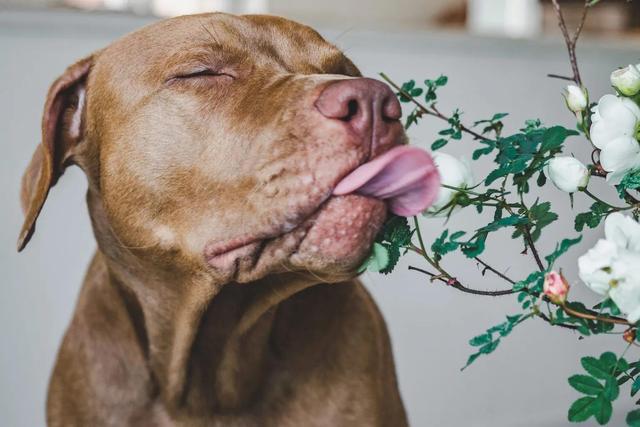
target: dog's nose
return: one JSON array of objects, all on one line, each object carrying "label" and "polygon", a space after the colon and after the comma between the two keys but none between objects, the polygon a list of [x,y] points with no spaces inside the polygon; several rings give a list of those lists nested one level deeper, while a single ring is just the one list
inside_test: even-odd
[{"label": "dog's nose", "polygon": [[401,107],[395,95],[387,85],[379,81],[368,78],[356,78],[336,81],[325,88],[315,102],[316,107],[322,115],[330,119],[340,120],[345,122],[367,143],[372,136],[374,145],[379,142],[378,140],[387,134],[391,125],[401,117]]}]

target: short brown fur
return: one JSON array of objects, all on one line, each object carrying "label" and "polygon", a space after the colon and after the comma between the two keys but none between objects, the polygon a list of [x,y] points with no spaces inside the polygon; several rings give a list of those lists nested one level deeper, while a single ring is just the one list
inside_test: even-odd
[{"label": "short brown fur", "polygon": [[[276,17],[211,14],[176,18],[151,25],[72,65],[52,86],[45,105],[42,140],[23,178],[22,199],[26,217],[17,247],[26,246],[49,191],[67,166],[74,163],[85,171],[89,184],[87,200],[98,248],[81,290],[73,318],[64,338],[51,379],[47,405],[47,421],[49,426],[403,426],[407,421],[397,387],[389,339],[383,319],[362,285],[353,278],[386,214],[384,203],[353,195],[332,202],[326,198],[339,179],[367,158],[367,149],[347,135],[339,123],[329,123],[313,109],[313,101],[330,82],[360,76],[356,67],[337,49],[307,27]],[[343,212],[327,229],[345,231],[327,243],[316,244],[314,231],[332,211]],[[243,241],[247,237],[258,239],[230,262],[218,253],[223,242]],[[216,70],[217,76],[183,77],[203,67]],[[400,129],[392,142],[379,145],[382,151],[404,137]]]}]

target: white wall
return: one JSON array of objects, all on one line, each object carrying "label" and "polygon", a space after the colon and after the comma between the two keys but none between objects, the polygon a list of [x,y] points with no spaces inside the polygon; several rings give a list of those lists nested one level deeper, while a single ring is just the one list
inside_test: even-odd
[{"label": "white wall", "polygon": [[334,0],[317,1],[313,0],[147,0],[0,0],[0,8],[4,5],[17,7],[56,7],[64,4],[77,5],[83,4],[91,8],[98,4],[107,4],[107,9],[114,9],[114,5],[121,4],[139,13],[146,14],[153,13],[162,16],[171,16],[177,13],[192,13],[215,10],[248,13],[264,11],[289,17],[315,25],[338,23],[349,27],[384,28],[407,26],[414,28],[425,28],[438,13],[457,4],[462,4],[464,0],[352,0],[348,1]]},{"label": "white wall", "polygon": [[287,16],[300,21],[316,25],[339,25],[347,29],[376,28],[398,28],[402,27],[421,28],[428,27],[434,17],[445,9],[462,3],[462,0],[378,0],[374,1],[368,0],[320,0],[270,0],[269,9],[271,13]]},{"label": "white wall", "polygon": [[[44,424],[44,400],[49,373],[61,338],[72,311],[85,268],[95,246],[84,203],[85,179],[76,167],[68,171],[53,191],[40,219],[34,239],[23,254],[15,254],[15,242],[22,218],[18,201],[20,176],[38,140],[41,109],[48,85],[69,63],[147,21],[76,14],[49,15],[0,12],[0,188],[0,269],[2,276],[0,307],[0,426],[32,427]],[[471,350],[466,340],[519,309],[513,298],[480,299],[426,281],[424,277],[407,271],[407,261],[391,276],[368,274],[364,278],[384,312],[391,332],[402,394],[413,426],[535,426],[544,427],[567,426],[566,411],[575,396],[565,379],[579,369],[578,357],[608,349],[619,352],[625,347],[619,335],[580,341],[571,332],[551,329],[539,321],[531,321],[518,328],[491,357],[481,360],[462,374],[459,370]],[[461,105],[467,122],[503,111],[516,111],[507,123],[514,130],[524,119],[538,117],[547,122],[572,125],[560,96],[561,82],[545,79],[546,72],[568,72],[564,46],[554,41],[525,42],[470,38],[462,35],[417,33],[392,34],[348,32],[342,27],[324,31],[328,39],[340,45],[368,76],[383,70],[400,81],[410,78],[423,79],[444,73],[450,76],[450,86],[442,91],[441,110],[446,111]],[[639,57],[638,48],[628,49],[614,43],[586,44],[579,51],[585,79],[597,97],[608,90],[608,71]],[[486,258],[507,269],[516,278],[524,276],[534,265],[528,257],[519,255],[521,245],[503,236],[489,241],[495,252]],[[504,285],[490,277],[483,281],[474,263],[455,257],[445,262],[461,279],[476,287],[499,288]],[[429,145],[441,124],[429,122],[410,133],[414,142]],[[619,426],[633,401],[623,395],[615,405],[617,417],[610,425]],[[478,220],[462,213],[448,225],[452,228],[471,228]],[[553,236],[574,236],[570,221],[564,219],[553,226]],[[554,199],[557,211],[567,213],[568,199],[549,188],[545,195]],[[445,151],[468,155],[474,143],[466,138]],[[577,277],[573,260],[582,249],[573,249],[563,266],[568,277]],[[430,239],[443,228],[442,221],[423,221]],[[576,138],[569,150],[585,160],[585,142]],[[584,210],[588,204],[578,196],[575,209]],[[551,240],[542,243],[544,253],[550,250]],[[587,238],[582,248],[588,247],[597,236]]]}]

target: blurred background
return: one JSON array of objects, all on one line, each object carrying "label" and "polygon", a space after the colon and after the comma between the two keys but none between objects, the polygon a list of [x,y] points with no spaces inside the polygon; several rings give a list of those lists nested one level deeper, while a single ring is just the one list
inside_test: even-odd
[{"label": "blurred background", "polygon": [[[439,109],[446,112],[461,107],[465,124],[503,112],[513,113],[505,119],[506,131],[518,130],[526,119],[539,118],[548,124],[576,125],[561,99],[564,82],[547,78],[546,73],[569,74],[569,65],[550,2],[534,0],[188,0],[0,0],[0,201],[0,269],[2,276],[0,307],[0,426],[42,426],[48,377],[63,333],[71,315],[80,284],[95,246],[84,201],[86,182],[78,168],[71,168],[52,191],[40,219],[36,235],[23,254],[15,253],[15,242],[22,219],[18,201],[20,177],[39,139],[39,122],[47,87],[70,63],[126,33],[162,17],[216,10],[237,13],[268,13],[282,15],[311,25],[348,54],[366,75],[376,77],[382,70],[399,83],[413,78],[418,81],[448,74],[450,84],[440,91]],[[618,334],[580,341],[572,332],[551,328],[537,320],[527,321],[506,338],[495,353],[460,371],[472,349],[466,341],[520,309],[512,296],[495,299],[466,295],[407,270],[407,265],[423,265],[418,258],[407,257],[390,276],[366,273],[364,279],[384,313],[392,338],[401,391],[413,426],[538,427],[567,426],[566,413],[570,403],[578,397],[565,378],[580,371],[579,357],[611,350],[620,353],[626,345]],[[608,74],[617,67],[640,62],[640,2],[605,0],[592,10],[577,52],[583,76],[594,100],[611,91]],[[530,257],[521,254],[521,243],[499,234],[489,239],[487,260],[517,280],[523,278],[535,267]],[[551,251],[557,239],[575,236],[568,198],[548,184],[540,193],[561,216],[540,243],[543,254]],[[506,285],[488,274],[484,278],[475,262],[453,255],[444,264],[471,288],[501,289]],[[602,230],[586,235],[582,245],[572,249],[561,265],[575,287],[571,294],[595,303],[596,299],[577,282],[575,259],[595,242]],[[445,228],[471,230],[483,220],[473,212],[461,211],[446,226],[442,220],[422,220],[429,241]],[[428,148],[444,124],[428,119],[409,131],[412,142]],[[634,403],[625,390],[614,406],[613,426],[624,425],[624,416]],[[467,137],[446,147],[443,151],[468,158],[476,144]],[[582,1],[561,1],[570,29],[576,25],[581,11]],[[566,151],[587,162],[590,150],[583,139],[573,137]],[[473,164],[477,177],[483,177],[492,166],[489,158]],[[588,209],[590,202],[577,195],[574,209],[580,213]],[[614,202],[614,191],[594,181],[594,187]],[[640,356],[631,349],[629,358]]]},{"label": "blurred background", "polygon": [[[444,28],[466,30],[474,34],[499,35],[514,37],[535,37],[556,29],[556,18],[550,1],[532,0],[397,0],[393,1],[371,0],[327,0],[320,2],[312,0],[87,0],[0,0],[0,7],[40,10],[59,11],[79,10],[102,14],[113,13],[164,17],[214,11],[237,13],[269,13],[284,16],[313,25],[340,28],[399,29],[427,29]],[[640,4],[624,0],[607,0],[594,9],[586,29],[590,33],[604,33],[611,35],[631,36],[640,29]],[[564,0],[561,2],[569,24],[578,21],[584,0]]]}]

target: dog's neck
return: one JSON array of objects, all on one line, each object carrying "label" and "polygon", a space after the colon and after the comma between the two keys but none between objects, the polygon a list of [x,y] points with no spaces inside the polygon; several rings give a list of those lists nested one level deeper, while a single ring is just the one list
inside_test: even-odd
[{"label": "dog's neck", "polygon": [[185,405],[200,407],[216,407],[223,410],[237,409],[250,400],[265,372],[272,330],[277,306],[293,295],[317,283],[305,275],[290,273],[271,276],[249,284],[216,284],[208,274],[187,272],[160,272],[147,268],[138,260],[123,254],[97,198],[90,193],[88,197],[92,221],[100,250],[107,268],[109,284],[118,288],[129,313],[140,344],[159,388],[160,395],[169,408]]}]

